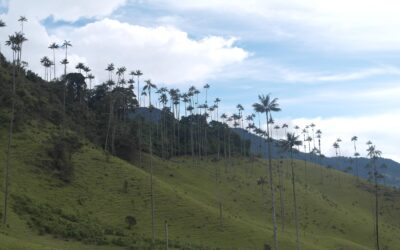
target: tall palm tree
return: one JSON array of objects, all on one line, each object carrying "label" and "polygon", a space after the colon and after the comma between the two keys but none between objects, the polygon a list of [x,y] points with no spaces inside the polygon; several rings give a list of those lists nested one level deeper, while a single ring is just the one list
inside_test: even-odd
[{"label": "tall palm tree", "polygon": [[[0,18],[0,28],[7,26],[6,25],[6,23],[2,20]],[[0,54],[1,52],[1,43],[0,45]]]},{"label": "tall palm tree", "polygon": [[269,183],[271,195],[272,213],[273,228],[274,238],[274,246],[275,250],[278,250],[278,242],[277,229],[276,216],[275,197],[275,193],[273,181],[272,159],[270,130],[269,130],[271,114],[273,112],[279,112],[280,110],[277,98],[271,98],[269,94],[267,95],[259,95],[259,103],[254,103],[253,106],[256,112],[265,113],[266,117],[267,127],[267,132],[268,154],[268,161]]},{"label": "tall palm tree", "polygon": [[6,153],[6,162],[4,172],[4,192],[3,221],[2,221],[5,226],[7,224],[8,212],[9,182],[10,184],[9,174],[11,159],[11,148],[13,136],[14,122],[15,115],[16,83],[16,69],[19,65],[20,62],[18,58],[18,53],[20,53],[23,42],[27,40],[22,33],[15,33],[14,35],[10,35],[8,41],[6,41],[6,45],[11,47],[13,58],[13,66],[12,83],[11,106],[11,111],[9,124],[8,139]]},{"label": "tall palm tree", "polygon": [[208,100],[207,99],[208,90],[210,87],[210,85],[208,84],[206,84],[203,86],[205,90],[205,103],[206,105]]},{"label": "tall palm tree", "polygon": [[114,70],[115,70],[114,64],[112,63],[108,64],[108,65],[105,70],[108,71],[109,77],[109,81],[110,81],[114,80],[112,79]]},{"label": "tall palm tree", "polygon": [[293,159],[293,155],[294,147],[300,146],[303,143],[299,140],[299,136],[297,136],[293,133],[287,133],[286,136],[286,140],[281,140],[280,142],[281,146],[285,151],[290,152],[291,162],[291,167],[292,179],[291,177],[292,185],[293,198],[294,214],[295,221],[296,235],[296,245],[298,250],[300,249],[299,228],[298,216],[297,209],[297,199],[296,195],[295,178],[294,164]]},{"label": "tall palm tree", "polygon": [[359,177],[358,169],[358,165],[356,153],[357,153],[357,148],[356,144],[358,140],[358,137],[357,136],[353,136],[351,139],[352,143],[353,141],[354,151],[355,162],[356,168],[355,167],[356,171],[356,177]]},{"label": "tall palm tree", "polygon": [[375,229],[376,245],[376,249],[378,250],[380,249],[379,238],[379,202],[378,198],[379,193],[378,178],[379,174],[377,170],[377,166],[376,163],[377,159],[381,157],[382,152],[381,151],[376,149],[375,145],[370,144],[369,148],[367,149],[368,155],[372,161],[373,169],[374,186],[375,192]]},{"label": "tall palm tree", "polygon": [[[64,40],[63,44],[61,46],[65,51],[65,61],[68,61],[68,47],[72,47],[72,45],[70,41]],[[64,76],[66,76],[67,68],[67,64],[64,64]]]},{"label": "tall palm tree", "polygon": [[[56,61],[55,54],[55,50],[59,49],[60,46],[54,42],[51,44],[50,44],[48,48],[52,50],[53,52],[53,62],[57,62]],[[53,77],[56,78],[56,64],[54,63],[53,67],[54,71]]]},{"label": "tall palm tree", "polygon": [[140,106],[140,93],[139,95],[140,87],[140,76],[144,75],[143,74],[140,70],[136,70],[133,75],[137,76],[137,88],[138,102]]},{"label": "tall palm tree", "polygon": [[[155,242],[155,214],[154,210],[155,210],[154,206],[153,176],[153,164],[152,160],[153,156],[152,148],[152,124],[150,124],[149,137],[149,142],[150,162],[150,177],[151,207],[152,237],[152,243],[154,246]],[[149,100],[148,107],[150,112],[152,112],[153,107],[151,101],[151,89],[157,89],[156,85],[152,83],[150,79],[145,81],[146,85],[143,87],[143,91],[148,91]]]},{"label": "tall palm tree", "polygon": [[145,81],[146,85],[143,87],[143,91],[146,91],[147,89],[149,102],[149,107],[152,106],[151,99],[151,91],[152,89],[156,89],[157,87],[156,85],[152,83],[150,79]]},{"label": "tall palm tree", "polygon": [[95,78],[93,74],[88,74],[87,78],[89,79],[89,89],[92,89],[92,80]]},{"label": "tall palm tree", "polygon": [[80,62],[75,66],[76,70],[77,68],[80,74],[85,67],[84,63]]},{"label": "tall palm tree", "polygon": [[24,16],[19,16],[21,17],[17,20],[21,23],[21,33],[23,33],[23,27],[24,29],[23,25],[25,21],[26,22],[29,20]]},{"label": "tall palm tree", "polygon": [[46,56],[45,56],[40,59],[40,63],[41,63],[45,70],[43,79],[48,80],[48,66],[51,65],[49,58]]}]

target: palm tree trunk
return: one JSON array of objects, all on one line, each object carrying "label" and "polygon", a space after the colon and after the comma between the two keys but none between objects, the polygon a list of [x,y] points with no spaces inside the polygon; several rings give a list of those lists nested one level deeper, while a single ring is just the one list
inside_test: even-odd
[{"label": "palm tree trunk", "polygon": [[297,209],[297,201],[295,183],[295,174],[294,169],[293,154],[293,150],[292,148],[290,152],[291,158],[291,163],[292,181],[293,200],[294,212],[295,221],[296,233],[296,246],[297,250],[300,250],[299,230],[298,214]]},{"label": "palm tree trunk", "polygon": [[13,51],[13,79],[11,109],[11,114],[8,134],[8,138],[6,156],[6,161],[4,175],[4,201],[3,214],[4,212],[3,219],[3,224],[5,225],[7,224],[8,208],[9,186],[10,178],[10,167],[11,147],[13,136],[14,119],[15,115],[15,109],[16,87],[16,71],[15,58],[15,54]]},{"label": "palm tree trunk", "polygon": [[269,177],[269,183],[271,195],[272,214],[273,228],[274,246],[275,250],[279,249],[278,245],[277,230],[276,216],[275,193],[273,181],[272,161],[271,142],[269,129],[268,112],[266,112],[267,125],[268,137],[268,161],[269,167],[268,165]]},{"label": "palm tree trunk", "polygon": [[379,210],[378,189],[378,183],[377,178],[378,172],[377,174],[376,164],[374,160],[374,176],[375,194],[375,225],[376,243],[376,249],[378,250],[380,249],[379,238]]},{"label": "palm tree trunk", "polygon": [[152,239],[152,243],[154,247],[155,241],[155,214],[154,210],[155,210],[153,186],[153,163],[152,140],[152,126],[150,125],[149,139],[149,143],[150,161],[150,188],[151,208],[151,221]]},{"label": "palm tree trunk", "polygon": [[284,176],[282,169],[283,171],[283,163],[278,163],[279,182],[280,201],[280,205],[281,223],[281,228],[282,232],[284,232],[285,224],[285,210],[284,203],[284,186],[283,174]]}]

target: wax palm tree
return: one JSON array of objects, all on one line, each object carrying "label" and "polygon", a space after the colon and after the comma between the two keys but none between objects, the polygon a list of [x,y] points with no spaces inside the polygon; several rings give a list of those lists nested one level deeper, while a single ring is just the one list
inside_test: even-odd
[{"label": "wax palm tree", "polygon": [[[56,61],[55,54],[55,50],[59,49],[60,46],[57,44],[53,42],[54,43],[50,44],[48,48],[52,50],[53,52],[53,62],[57,62]],[[56,78],[56,64],[54,63],[53,67],[54,71],[54,75],[53,73],[54,78]]]},{"label": "wax palm tree", "polygon": [[354,149],[354,153],[356,169],[356,177],[359,177],[358,168],[358,162],[357,162],[358,160],[356,155],[357,151],[357,147],[356,144],[358,140],[358,137],[357,136],[353,136],[351,139],[351,140],[353,143]]},{"label": "wax palm tree", "polygon": [[146,80],[145,83],[146,84],[143,88],[143,91],[146,91],[147,89],[149,101],[149,107],[152,106],[151,99],[151,91],[152,89],[156,89],[157,87],[156,85],[152,83],[150,79],[148,80]]},{"label": "wax palm tree", "polygon": [[12,82],[11,105],[11,111],[9,125],[8,138],[6,152],[6,162],[4,172],[4,192],[3,215],[3,219],[2,221],[5,226],[7,224],[8,212],[8,208],[9,186],[10,180],[9,176],[11,160],[11,148],[13,136],[14,124],[15,113],[16,85],[16,69],[19,65],[20,61],[19,60],[18,53],[20,53],[23,42],[27,40],[22,33],[15,33],[14,35],[10,35],[8,40],[6,41],[6,45],[11,47],[13,58],[12,64],[13,65]]},{"label": "wax palm tree", "polygon": [[80,62],[75,66],[76,70],[77,68],[80,74],[85,67],[84,63]]},{"label": "wax palm tree", "polygon": [[46,56],[45,56],[40,59],[40,63],[41,63],[45,70],[44,72],[44,76],[43,79],[48,80],[48,66],[50,61],[48,57]]},{"label": "wax palm tree", "polygon": [[205,101],[206,105],[208,100],[207,99],[208,88],[209,90],[210,86],[209,84],[206,84],[203,86],[205,90]]},{"label": "wax palm tree", "polygon": [[140,97],[139,93],[140,89],[140,76],[144,75],[143,74],[140,70],[137,70],[133,73],[133,70],[131,73],[132,75],[132,72],[134,76],[135,75],[137,78],[137,91],[139,106],[140,104]]},{"label": "wax palm tree", "polygon": [[[152,148],[153,150],[152,139],[152,124],[150,124],[149,129],[150,127],[149,134],[149,142],[150,162],[150,186],[151,206],[151,219],[152,239],[152,243],[154,246],[155,242],[155,209],[154,200],[153,179],[153,153]],[[143,91],[148,91],[149,98],[149,102],[148,107],[151,114],[153,107],[151,103],[151,90],[152,88],[156,89],[156,85],[151,82],[151,80],[146,80],[145,82],[146,84],[143,89]]]},{"label": "wax palm tree", "polygon": [[[2,20],[0,18],[0,28],[7,26],[6,25],[6,23]],[[0,54],[1,52],[1,43],[0,45]]]},{"label": "wax palm tree", "polygon": [[317,126],[313,123],[311,123],[310,125],[312,132],[312,136],[313,146],[315,149],[315,137],[314,128]]},{"label": "wax palm tree", "polygon": [[93,74],[88,74],[87,78],[89,79],[89,89],[92,89],[92,80],[95,78]]},{"label": "wax palm tree", "polygon": [[116,75],[118,76],[117,83],[118,84],[120,84],[122,79],[124,79],[124,75],[126,70],[126,67],[122,66],[122,67],[117,68]]},{"label": "wax palm tree", "polygon": [[23,27],[24,29],[23,25],[25,21],[26,22],[29,20],[24,16],[19,16],[21,17],[17,20],[20,22],[21,26],[21,33],[23,33]]},{"label": "wax palm tree", "polygon": [[376,149],[375,145],[371,145],[373,144],[371,143],[367,150],[367,154],[370,158],[372,162],[373,170],[374,185],[375,193],[375,229],[376,245],[376,249],[378,250],[380,249],[379,238],[379,202],[378,198],[379,193],[378,178],[379,172],[378,174],[376,162],[378,158],[380,158],[382,153],[381,151]]},{"label": "wax palm tree", "polygon": [[[70,41],[64,40],[63,44],[61,46],[65,51],[65,61],[68,61],[68,47],[72,47],[72,45]],[[64,76],[66,76],[67,68],[67,64],[64,64]]]},{"label": "wax palm tree", "polygon": [[294,216],[295,220],[296,236],[296,245],[298,250],[300,249],[299,228],[298,216],[297,209],[297,199],[296,194],[295,179],[295,175],[293,157],[294,147],[300,146],[303,143],[299,140],[299,136],[297,136],[293,133],[287,133],[286,135],[286,139],[280,141],[281,146],[285,151],[290,152],[291,163],[291,167],[292,179],[291,177],[292,185],[293,196]]},{"label": "wax palm tree", "polygon": [[275,194],[273,180],[272,162],[271,141],[270,130],[269,130],[271,114],[273,112],[279,112],[280,110],[277,98],[271,98],[269,94],[267,95],[259,95],[259,103],[254,103],[253,106],[256,112],[265,113],[266,117],[267,127],[267,132],[268,154],[268,161],[269,181],[270,191],[271,193],[272,215],[274,238],[274,246],[275,250],[278,250],[278,241],[277,230],[276,215],[275,198]]},{"label": "wax palm tree", "polygon": [[108,64],[108,65],[105,70],[108,71],[109,77],[109,81],[110,81],[114,80],[112,79],[113,73],[115,69],[115,67],[113,63],[112,63]]}]

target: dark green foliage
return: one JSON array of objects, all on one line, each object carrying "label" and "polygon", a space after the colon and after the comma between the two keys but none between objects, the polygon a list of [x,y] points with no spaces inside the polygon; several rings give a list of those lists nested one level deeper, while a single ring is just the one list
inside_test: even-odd
[{"label": "dark green foliage", "polygon": [[128,229],[131,229],[133,225],[134,226],[135,226],[137,222],[136,221],[135,217],[128,215],[130,216],[127,216],[125,217],[125,221],[128,225]]},{"label": "dark green foliage", "polygon": [[62,136],[64,135],[57,134],[51,138],[49,142],[50,148],[48,151],[48,155],[51,157],[52,161],[49,165],[50,170],[54,171],[55,175],[60,179],[66,182],[71,182],[73,175],[74,171],[74,167],[72,161],[72,155],[80,150],[82,146],[78,137],[73,135],[68,135]]},{"label": "dark green foliage", "polygon": [[14,196],[12,196],[14,203],[14,211],[20,216],[26,220],[28,225],[42,235],[45,234],[50,234],[61,238],[81,240],[87,243],[106,244],[101,226],[96,223],[93,218],[82,217],[72,214],[65,213],[63,210],[54,208],[46,204],[37,204],[27,197]]}]

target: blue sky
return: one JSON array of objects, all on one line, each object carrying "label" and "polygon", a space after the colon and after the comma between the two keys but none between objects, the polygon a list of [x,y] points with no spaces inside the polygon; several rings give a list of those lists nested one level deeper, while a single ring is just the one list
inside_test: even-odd
[{"label": "blue sky", "polygon": [[158,84],[185,89],[194,84],[200,88],[205,82],[211,85],[210,94],[211,98],[219,97],[226,112],[234,112],[237,103],[243,104],[247,113],[252,112],[251,104],[257,101],[257,95],[270,93],[280,99],[283,111],[275,116],[278,122],[304,126],[313,122],[323,130],[325,154],[332,155],[331,145],[338,136],[344,141],[342,153],[352,154],[350,139],[351,135],[359,135],[361,145],[370,139],[384,152],[384,156],[400,160],[397,143],[400,137],[395,125],[400,121],[400,67],[399,63],[400,41],[400,18],[395,10],[400,6],[396,1],[357,0],[326,2],[288,0],[283,2],[276,0],[194,0],[190,1],[168,0],[118,0],[114,1],[98,0],[71,1],[67,7],[60,1],[40,0],[41,5],[20,0],[0,1],[2,17],[9,25],[5,30],[0,31],[3,37],[19,27],[15,20],[20,15],[26,15],[30,21],[26,24],[26,32],[29,39],[26,55],[33,70],[42,71],[38,58],[51,52],[45,48],[52,41],[72,40],[71,63],[82,61],[91,66],[98,82],[106,79],[105,66],[110,62],[132,69],[141,68],[147,78],[151,78]]}]

